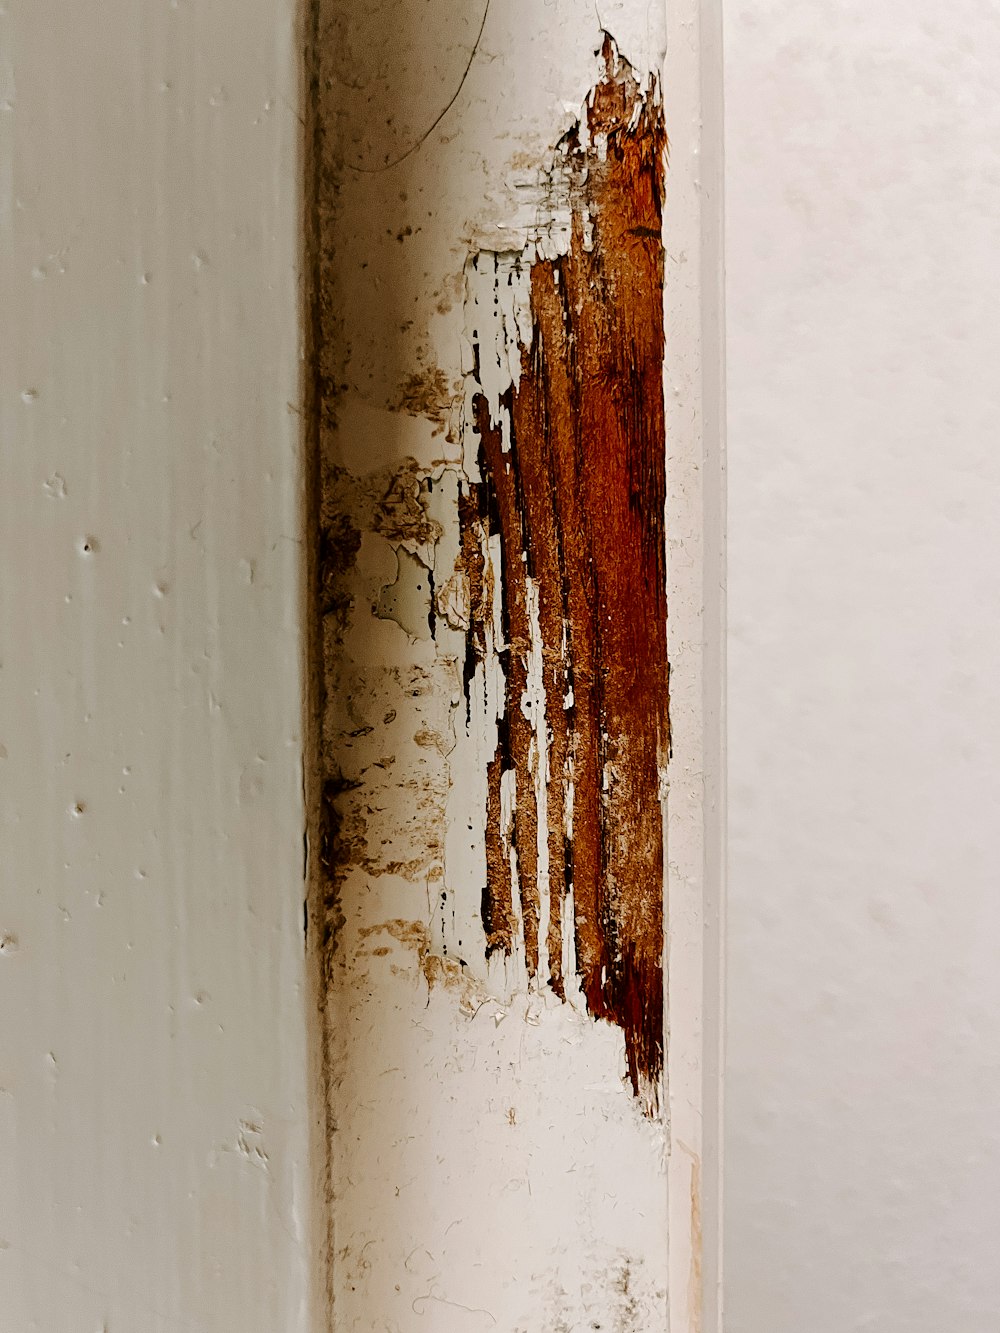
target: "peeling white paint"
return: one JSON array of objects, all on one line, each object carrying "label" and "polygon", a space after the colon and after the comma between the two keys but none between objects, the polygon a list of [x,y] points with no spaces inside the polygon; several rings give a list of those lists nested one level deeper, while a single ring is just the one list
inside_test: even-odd
[{"label": "peeling white paint", "polygon": [[[472,398],[480,392],[486,399],[492,420],[504,430],[504,450],[510,450],[509,422],[500,405],[501,396],[521,381],[521,347],[530,345],[532,337],[532,319],[530,309],[530,253],[487,251],[476,252],[465,265],[465,349],[462,361],[466,390],[463,429],[465,471],[468,481],[480,481],[477,457],[478,439],[472,427]],[[569,214],[567,209],[566,238],[568,243]]]},{"label": "peeling white paint", "polygon": [[[442,531],[432,555],[438,621],[435,641],[415,640],[369,614],[374,586],[360,567],[323,739],[349,783],[351,861],[338,897],[342,915],[329,1018],[333,1134],[334,1301],[340,1328],[410,1330],[426,1319],[436,1332],[607,1327],[629,1333],[694,1330],[697,1294],[688,1282],[693,1246],[689,1158],[669,1183],[670,1122],[646,1120],[627,1086],[621,1032],[587,1017],[575,983],[572,929],[563,932],[568,1004],[527,977],[523,952],[485,959],[480,904],[484,875],[485,774],[506,700],[500,652],[500,549],[494,536],[482,551],[495,605],[484,658],[471,680],[468,714],[462,684],[469,585],[456,570],[458,483],[480,480],[472,424],[472,390],[485,392],[494,421],[505,421],[500,399],[520,375],[520,346],[530,340],[529,277],[532,257],[565,252],[569,211],[551,155],[595,79],[601,27],[591,4],[492,0],[476,57],[452,110],[406,160],[386,171],[352,171],[353,151],[392,157],[379,137],[387,106],[421,69],[460,68],[480,17],[437,0],[417,26],[385,23],[383,49],[359,58],[378,63],[379,77],[330,87],[327,110],[349,152],[339,178],[330,247],[338,256],[331,297],[338,319],[336,427],[327,442],[328,460],[366,484],[409,459],[436,484],[427,507]],[[670,863],[685,877],[687,904],[676,924],[679,950],[700,949],[701,712],[693,709],[677,736],[680,849]],[[664,41],[660,8],[624,0],[605,21],[637,69],[659,72]],[[695,990],[680,1009],[682,1121],[698,1146],[700,972],[677,970]],[[430,419],[392,410],[401,382],[418,371],[440,374],[455,390],[446,434]],[[670,445],[674,479],[687,488],[699,469],[702,440],[691,395],[682,389]],[[700,526],[688,565],[670,572],[684,636],[701,633]],[[388,9],[376,3],[328,7],[329,41],[357,56],[363,31]],[[544,725],[536,729],[533,756],[543,891],[547,867],[545,774],[548,756]],[[685,34],[675,65],[688,81],[675,114],[698,125],[698,49]],[[687,307],[674,353],[674,377],[696,374],[701,334]],[[525,715],[544,716],[536,605]],[[677,169],[695,174],[697,128],[675,134]],[[696,653],[675,666],[683,707],[702,677]],[[689,205],[668,248],[696,241],[701,218]],[[509,776],[502,787],[505,828],[518,797]],[[417,743],[426,734],[449,737],[446,750]],[[668,1272],[682,1272],[668,1312]],[[543,895],[540,943],[544,949],[549,906]],[[670,1209],[678,1250],[667,1245]],[[684,1218],[669,1196],[688,1200]]]}]

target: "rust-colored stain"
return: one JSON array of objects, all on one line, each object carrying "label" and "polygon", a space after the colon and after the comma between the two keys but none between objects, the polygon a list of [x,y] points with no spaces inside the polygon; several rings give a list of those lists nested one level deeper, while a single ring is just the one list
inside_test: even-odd
[{"label": "rust-colored stain", "polygon": [[[509,954],[516,944],[517,900],[528,974],[539,974],[538,734],[544,735],[548,913],[546,932],[547,984],[564,995],[563,932],[572,929],[576,969],[589,1012],[623,1028],[632,1087],[654,1097],[663,1064],[663,839],[659,780],[669,746],[665,583],[662,216],[666,139],[659,93],[642,87],[609,38],[604,38],[604,75],[590,93],[584,117],[559,143],[559,167],[569,175],[572,225],[568,254],[530,263],[531,342],[521,347],[520,380],[500,399],[501,421],[493,420],[485,391],[473,399],[481,477],[462,500],[463,548],[470,589],[467,689],[490,641],[499,644],[507,696],[488,767],[486,881],[482,912],[487,951]],[[494,624],[492,590],[486,587],[484,552],[493,537],[501,542],[502,624]],[[529,716],[528,668],[540,638],[545,724]],[[515,799],[505,826],[503,792],[513,775]]]}]

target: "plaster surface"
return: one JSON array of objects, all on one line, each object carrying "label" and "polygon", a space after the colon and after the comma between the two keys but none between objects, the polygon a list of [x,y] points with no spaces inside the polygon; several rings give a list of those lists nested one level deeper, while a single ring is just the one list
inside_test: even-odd
[{"label": "plaster surface", "polygon": [[733,0],[725,6],[730,507],[730,902],[727,1205],[727,1333],[994,1333],[1000,1301],[1000,1120],[996,1114],[1000,1029],[998,858],[1000,706],[996,675],[1000,586],[996,562],[1000,412],[997,240],[1000,38],[991,14],[978,4],[750,4]]}]

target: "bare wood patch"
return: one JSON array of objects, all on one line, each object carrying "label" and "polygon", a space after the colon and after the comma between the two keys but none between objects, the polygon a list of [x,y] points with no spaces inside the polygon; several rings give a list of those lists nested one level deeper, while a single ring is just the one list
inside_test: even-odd
[{"label": "bare wood patch", "polygon": [[[361,475],[346,465],[335,419],[344,347],[323,272],[318,273],[317,406],[320,439],[315,570],[320,631],[320,938],[323,976],[331,987],[343,921],[363,903],[362,887],[391,876],[435,897],[420,960],[428,980],[463,976],[482,927],[480,960],[517,959],[531,984],[622,1028],[631,1084],[649,1114],[657,1111],[663,1063],[663,845],[660,785],[669,742],[665,588],[662,211],[666,141],[658,83],[640,79],[605,36],[601,74],[578,121],[557,144],[547,173],[549,214],[526,251],[473,255],[467,274],[480,296],[465,303],[474,361],[467,374],[463,465],[454,459],[452,380],[435,367],[401,377],[380,404],[391,413],[433,422],[433,450],[420,461],[400,451]],[[483,779],[479,850],[483,889],[448,875],[444,826],[454,772],[451,750],[462,723]],[[389,620],[408,636],[414,662],[384,663],[371,648],[373,625]],[[481,897],[470,927],[451,928],[456,901],[471,890]],[[480,297],[505,330],[500,348],[475,321]],[[454,709],[454,685],[462,683],[465,699]],[[388,559],[385,579],[370,573]]]},{"label": "bare wood patch", "polygon": [[[608,36],[603,46],[604,74],[588,98],[585,113],[559,144],[553,171],[570,204],[570,242],[565,255],[493,256],[498,307],[518,283],[525,284],[530,334],[518,338],[514,383],[490,402],[493,349],[474,327],[476,384],[471,403],[479,476],[462,500],[463,548],[472,596],[465,680],[468,693],[492,643],[501,663],[506,688],[488,775],[483,921],[489,952],[522,946],[529,976],[540,976],[541,887],[539,849],[546,863],[545,979],[557,995],[565,995],[566,932],[572,927],[573,966],[590,1012],[623,1028],[632,1087],[654,1110],[663,1063],[663,847],[660,777],[669,744],[665,582],[665,470],[661,229],[666,139],[657,87],[641,85]],[[491,575],[501,583],[500,613],[486,590]],[[539,806],[545,803],[545,826],[539,838]]]}]

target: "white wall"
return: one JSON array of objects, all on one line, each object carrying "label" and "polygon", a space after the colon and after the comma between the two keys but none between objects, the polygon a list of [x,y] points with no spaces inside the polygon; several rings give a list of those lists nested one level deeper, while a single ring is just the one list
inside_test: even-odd
[{"label": "white wall", "polygon": [[11,0],[0,8],[0,280],[0,1324],[6,1333],[293,1333],[306,1327],[308,1208],[300,712],[298,329],[297,63],[293,3]]},{"label": "white wall", "polygon": [[728,1130],[728,1333],[995,1333],[1000,1307],[1000,898],[998,886],[1000,534],[1000,32],[991,8],[978,4],[729,2],[726,7],[728,342],[730,460],[730,764],[731,839]]}]

